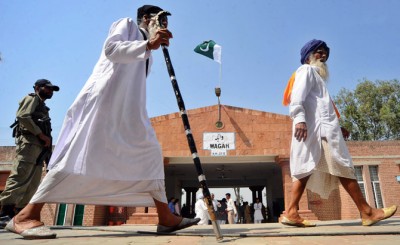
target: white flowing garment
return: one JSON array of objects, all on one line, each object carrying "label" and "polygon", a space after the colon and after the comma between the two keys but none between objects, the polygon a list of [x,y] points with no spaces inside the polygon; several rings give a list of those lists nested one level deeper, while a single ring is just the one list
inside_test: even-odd
[{"label": "white flowing garment", "polygon": [[208,209],[203,199],[198,199],[195,204],[195,211],[196,215],[195,218],[199,218],[201,219],[198,225],[208,225],[208,222],[210,218],[208,213]]},{"label": "white flowing garment", "polygon": [[90,77],[68,111],[63,124],[58,141],[49,164],[49,171],[30,202],[35,203],[49,202],[131,206],[154,206],[153,196],[158,200],[166,202],[162,152],[154,131],[149,120],[146,108],[146,59],[149,59],[149,69],[151,64],[151,52],[146,50],[146,44],[136,24],[129,17],[119,20],[112,25],[101,55]]},{"label": "white flowing garment", "polygon": [[[352,161],[341,132],[338,119],[324,80],[320,76],[317,71],[317,67],[306,64],[299,67],[296,73],[295,81],[293,87],[289,109],[289,113],[293,121],[293,133],[298,122],[306,122],[307,128],[307,138],[305,142],[300,142],[292,135],[290,162],[291,175],[296,179],[300,179],[311,174],[315,169],[321,158],[322,146],[321,140],[322,134],[326,138],[330,156],[333,164],[338,164],[343,167],[354,169]],[[314,185],[321,185],[325,181],[321,179],[310,178],[309,182],[306,186],[313,185],[313,179],[320,182]]]},{"label": "white flowing garment", "polygon": [[262,220],[263,220],[262,209],[262,203],[254,203],[254,219],[255,221]]}]

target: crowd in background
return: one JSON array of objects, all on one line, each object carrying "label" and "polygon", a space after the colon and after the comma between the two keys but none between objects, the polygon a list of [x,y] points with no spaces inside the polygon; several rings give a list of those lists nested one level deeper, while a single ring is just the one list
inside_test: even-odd
[{"label": "crowd in background", "polygon": [[[269,208],[265,206],[259,198],[256,198],[255,202],[249,204],[246,200],[238,205],[237,202],[232,199],[230,193],[226,193],[225,198],[219,199],[220,200],[215,199],[215,196],[212,192],[211,198],[216,219],[219,224],[240,224],[261,223],[265,223],[271,221],[270,212]],[[179,216],[190,218],[196,217],[202,219],[197,225],[206,225],[211,224],[210,218],[204,196],[201,193],[197,195],[197,199],[193,210],[185,204],[181,206],[178,199],[174,197],[170,197],[168,205],[172,213]]]}]

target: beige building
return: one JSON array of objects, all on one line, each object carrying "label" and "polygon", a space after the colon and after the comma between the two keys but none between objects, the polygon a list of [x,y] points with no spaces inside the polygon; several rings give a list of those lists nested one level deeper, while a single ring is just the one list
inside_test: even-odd
[{"label": "beige building", "polygon": [[[252,192],[252,203],[257,196],[268,207],[270,215],[268,222],[276,222],[288,204],[292,184],[289,166],[289,158],[292,122],[289,116],[223,105],[188,110],[190,124],[207,182],[210,188],[236,187],[249,188]],[[376,141],[372,142],[347,142],[355,166],[357,179],[370,205],[374,207],[385,207],[393,204],[400,205],[400,141]],[[193,207],[199,184],[181,118],[179,112],[152,118],[151,121],[163,151],[165,170],[167,196],[175,196],[190,207]],[[143,207],[135,208],[64,204],[45,205],[42,213],[45,223],[51,225],[116,225],[124,223],[148,224],[157,222],[157,216],[154,208]],[[354,204],[341,186],[331,194],[328,200],[322,199],[316,194],[309,191],[305,192],[300,203],[300,212],[305,218],[322,220],[357,219],[359,215]],[[0,191],[4,189],[5,181],[9,173],[14,152],[14,147],[0,147]],[[187,193],[182,201],[182,192]],[[262,192],[266,192],[266,197],[262,196]]]}]

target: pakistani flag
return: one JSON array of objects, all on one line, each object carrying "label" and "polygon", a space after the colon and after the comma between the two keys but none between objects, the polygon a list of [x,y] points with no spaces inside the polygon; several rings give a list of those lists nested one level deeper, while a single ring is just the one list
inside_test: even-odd
[{"label": "pakistani flag", "polygon": [[203,55],[208,57],[221,64],[221,51],[222,47],[221,46],[216,44],[213,40],[208,40],[210,41],[205,41],[201,44],[197,46],[194,50],[195,52]]}]

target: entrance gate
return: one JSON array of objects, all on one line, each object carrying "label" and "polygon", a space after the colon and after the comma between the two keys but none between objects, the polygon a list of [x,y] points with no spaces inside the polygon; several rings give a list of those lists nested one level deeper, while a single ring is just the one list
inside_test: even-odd
[{"label": "entrance gate", "polygon": [[[277,162],[277,155],[254,155],[252,156],[227,156],[215,157],[211,156],[201,157],[202,166],[209,188],[231,188],[235,187],[248,188],[252,191],[252,200],[245,200],[250,203],[254,203],[257,196],[268,208],[273,221],[277,221],[279,216],[284,209],[283,196],[284,198],[283,189],[282,174],[280,166]],[[165,157],[165,172],[167,197],[174,197],[178,198],[184,202],[193,210],[196,199],[196,193],[199,187],[197,176],[191,157]],[[266,201],[261,195],[261,190],[266,190]],[[186,200],[182,200],[182,188],[186,193]],[[234,199],[234,193],[231,193]]]}]

